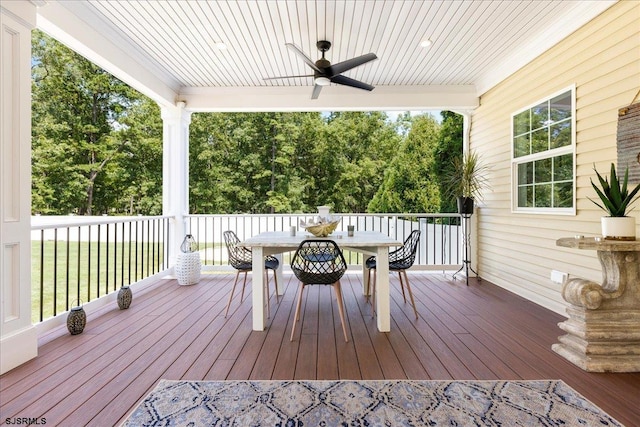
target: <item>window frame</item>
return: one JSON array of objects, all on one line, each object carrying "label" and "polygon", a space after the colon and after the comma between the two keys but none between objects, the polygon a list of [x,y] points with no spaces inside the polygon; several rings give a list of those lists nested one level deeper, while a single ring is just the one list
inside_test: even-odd
[{"label": "window frame", "polygon": [[[576,102],[576,84],[568,86],[513,112],[510,117],[511,173],[511,212],[522,214],[576,215],[576,194],[577,188],[576,183],[577,179],[576,174],[576,113],[577,109]],[[568,145],[518,157],[516,157],[515,136],[515,131],[514,120],[517,115],[567,92],[570,92],[571,102],[571,132],[570,137],[571,141]],[[530,163],[538,160],[547,159],[551,159],[555,157],[568,154],[572,155],[572,207],[518,207],[518,192],[519,188],[518,173],[518,166],[521,164]]]}]

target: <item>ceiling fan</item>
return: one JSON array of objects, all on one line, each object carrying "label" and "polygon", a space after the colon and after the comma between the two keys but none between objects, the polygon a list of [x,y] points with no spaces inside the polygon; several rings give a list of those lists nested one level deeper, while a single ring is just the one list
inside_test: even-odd
[{"label": "ceiling fan", "polygon": [[366,83],[341,75],[343,73],[351,69],[376,59],[378,58],[373,52],[347,60],[333,65],[325,58],[325,53],[331,48],[331,43],[325,40],[321,40],[316,43],[317,48],[322,52],[322,58],[318,60],[314,63],[304,52],[292,43],[287,43],[286,46],[302,58],[307,65],[313,69],[314,73],[309,75],[287,76],[265,78],[264,80],[285,79],[289,78],[314,77],[314,87],[312,93],[311,99],[317,99],[323,86],[327,86],[331,83],[339,84],[370,91],[375,87]]}]

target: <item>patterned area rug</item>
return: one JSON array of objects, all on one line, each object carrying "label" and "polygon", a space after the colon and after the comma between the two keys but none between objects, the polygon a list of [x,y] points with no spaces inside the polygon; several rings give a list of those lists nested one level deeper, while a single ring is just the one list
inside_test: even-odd
[{"label": "patterned area rug", "polygon": [[595,426],[622,426],[562,381],[416,381],[412,380],[370,381],[177,381],[161,380],[159,384],[134,411],[124,425],[129,426],[275,426],[283,427],[342,426]]}]

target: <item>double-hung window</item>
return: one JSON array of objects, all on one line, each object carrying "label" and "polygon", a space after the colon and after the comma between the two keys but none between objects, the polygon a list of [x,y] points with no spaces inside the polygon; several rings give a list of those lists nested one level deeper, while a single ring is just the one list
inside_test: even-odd
[{"label": "double-hung window", "polygon": [[512,114],[512,175],[513,189],[512,204],[514,212],[568,214],[575,214],[575,91],[575,87],[571,87]]}]

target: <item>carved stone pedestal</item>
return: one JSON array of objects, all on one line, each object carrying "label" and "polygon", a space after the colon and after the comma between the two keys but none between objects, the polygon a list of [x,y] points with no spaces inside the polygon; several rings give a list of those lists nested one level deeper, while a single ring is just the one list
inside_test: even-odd
[{"label": "carved stone pedestal", "polygon": [[581,249],[596,250],[603,269],[603,283],[601,284],[578,278],[568,279],[563,286],[563,298],[572,305],[567,309],[568,319],[558,324],[567,334],[558,338],[560,343],[552,345],[553,350],[586,371],[599,372],[640,372],[640,242],[627,242],[603,240],[597,241],[593,238],[563,238],[556,242],[557,246]]}]

